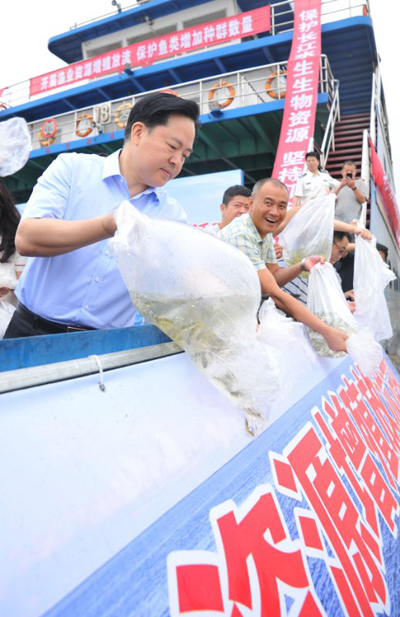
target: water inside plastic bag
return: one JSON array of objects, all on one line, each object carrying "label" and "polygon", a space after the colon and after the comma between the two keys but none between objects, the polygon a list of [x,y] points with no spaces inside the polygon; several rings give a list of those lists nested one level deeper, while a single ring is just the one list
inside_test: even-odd
[{"label": "water inside plastic bag", "polygon": [[261,299],[260,283],[253,265],[243,253],[213,236],[185,224],[141,215],[129,202],[123,202],[116,213],[118,230],[110,245],[119,268],[135,306],[146,319],[160,328],[188,353],[196,365],[220,391],[227,395],[233,404],[245,413],[247,430],[252,434],[257,434],[265,427],[270,403],[278,394],[280,387],[278,368],[267,345],[258,340],[256,315]]}]

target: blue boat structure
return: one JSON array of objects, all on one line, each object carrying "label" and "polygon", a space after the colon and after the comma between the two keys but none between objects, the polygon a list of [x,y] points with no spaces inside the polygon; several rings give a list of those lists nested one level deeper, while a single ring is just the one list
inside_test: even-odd
[{"label": "blue boat structure", "polygon": [[[364,223],[389,251],[389,265],[397,276],[386,291],[394,335],[385,345],[385,357],[369,379],[349,357],[335,359],[285,352],[282,394],[271,404],[269,425],[255,440],[245,432],[242,414],[198,371],[188,355],[153,325],[0,341],[0,614],[8,617],[193,616],[400,616],[400,377],[390,358],[400,349],[399,273],[400,269],[400,216],[390,187],[394,187],[388,118],[370,7],[365,1],[321,0],[321,53],[315,127],[310,143],[331,175],[338,178],[343,160],[352,159],[371,190],[362,212]],[[139,0],[129,9],[112,0],[113,12],[50,38],[49,50],[67,64],[52,72],[0,90],[0,122],[15,117],[25,118],[32,133],[32,151],[25,167],[4,180],[22,210],[38,178],[60,152],[109,154],[122,147],[125,122],[137,98],[160,89],[198,102],[201,111],[199,135],[179,178],[168,183],[168,191],[179,199],[194,225],[217,222],[221,194],[228,185],[243,183],[250,187],[258,180],[272,174],[282,126],[288,62],[293,41],[296,2],[269,2],[262,0]],[[386,188],[379,184],[371,163],[372,147],[384,168]]]}]

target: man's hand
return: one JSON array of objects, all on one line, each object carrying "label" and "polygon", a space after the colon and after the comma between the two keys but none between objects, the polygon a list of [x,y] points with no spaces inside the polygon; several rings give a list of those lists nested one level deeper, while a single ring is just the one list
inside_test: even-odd
[{"label": "man's hand", "polygon": [[354,301],[348,301],[347,304],[349,309],[352,314],[354,313],[356,309],[356,305]]},{"label": "man's hand", "polygon": [[333,328],[329,328],[329,332],[323,335],[330,349],[335,352],[347,352],[345,341],[349,338],[347,334],[338,330]]},{"label": "man's hand", "polygon": [[346,179],[342,179],[339,184],[333,191],[333,193],[337,196],[340,191],[343,187],[347,185],[347,183]]},{"label": "man's hand", "polygon": [[345,291],[344,295],[346,299],[350,299],[351,301],[355,301],[354,290],[350,290],[346,292]]},{"label": "man's hand", "polygon": [[354,227],[353,234],[356,235],[361,235],[362,238],[366,240],[371,240],[372,238],[372,234],[367,229],[356,227]]},{"label": "man's hand", "polygon": [[11,290],[9,288],[5,287],[0,287],[0,298],[1,298],[8,294]]},{"label": "man's hand", "polygon": [[356,181],[353,179],[348,179],[346,180],[346,184],[350,189],[354,190],[356,187]]},{"label": "man's hand", "polygon": [[322,256],[314,255],[306,258],[305,263],[305,267],[308,272],[310,272],[313,267],[318,263],[324,264],[327,260]]}]

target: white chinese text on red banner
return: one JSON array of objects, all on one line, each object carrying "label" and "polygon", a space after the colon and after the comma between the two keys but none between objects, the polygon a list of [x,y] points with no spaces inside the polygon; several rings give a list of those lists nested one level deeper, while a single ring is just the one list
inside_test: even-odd
[{"label": "white chinese text on red banner", "polygon": [[313,137],[318,91],[318,87],[321,47],[321,0],[295,0],[295,17],[292,46],[288,63],[285,105],[279,143],[272,176],[279,179],[287,185],[292,200],[297,180],[302,172],[310,138]]},{"label": "white chinese text on red banner", "polygon": [[246,37],[270,30],[270,5],[229,17],[206,23],[170,34],[108,52],[90,59],[76,63],[65,68],[35,77],[30,80],[30,95],[32,96],[81,81],[99,77],[116,72],[122,72],[126,66],[135,67],[150,65],[154,62],[184,53]]}]

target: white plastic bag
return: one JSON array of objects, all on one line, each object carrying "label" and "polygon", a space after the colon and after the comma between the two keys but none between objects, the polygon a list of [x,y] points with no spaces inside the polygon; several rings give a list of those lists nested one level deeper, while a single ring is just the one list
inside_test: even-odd
[{"label": "white plastic bag", "polygon": [[[258,331],[258,338],[269,348],[274,359],[279,367],[280,377],[283,386],[281,390],[282,395],[298,384],[299,376],[308,373],[316,363],[316,356],[311,346],[303,324],[295,321],[287,316],[278,309],[271,298],[263,302],[259,315],[260,324]],[[299,356],[305,360],[301,366],[298,362]]]},{"label": "white plastic bag", "polygon": [[[311,312],[328,325],[350,335],[356,332],[357,328],[355,320],[350,311],[339,283],[338,276],[333,266],[329,263],[323,264],[316,264],[310,272],[308,289],[307,306]],[[309,334],[310,340],[314,348],[320,356],[335,357],[341,357],[346,354],[343,352],[335,352],[330,349],[326,341],[322,335],[310,329]]]},{"label": "white plastic bag", "polygon": [[0,176],[5,177],[15,173],[24,167],[29,158],[31,147],[31,133],[25,119],[20,117],[15,117],[0,123]]},{"label": "white plastic bag", "polygon": [[[320,255],[329,260],[332,248],[332,243],[334,219],[335,196],[332,194],[319,193],[317,196],[307,201],[293,217],[279,237],[280,243],[283,247],[283,259],[288,267],[297,263],[305,257],[312,255]],[[303,273],[302,276],[307,279],[308,273]]]},{"label": "white plastic bag", "polygon": [[[383,354],[381,346],[375,342],[371,331],[366,328],[359,330],[356,321],[349,308],[341,288],[336,271],[330,263],[315,265],[310,272],[307,305],[309,309],[325,323],[350,335],[346,342],[347,351],[352,358],[359,366],[362,372],[369,377],[382,360]],[[309,337],[312,345],[320,356],[333,357],[345,356],[344,352],[333,352],[328,346],[324,338],[317,332],[309,329]]]},{"label": "white plastic bag", "polygon": [[14,290],[17,285],[17,280],[15,268],[15,263],[0,263],[0,287],[8,288]]},{"label": "white plastic bag", "polygon": [[382,360],[383,356],[383,349],[373,338],[373,332],[366,328],[349,337],[346,342],[346,347],[349,354],[358,365],[362,373],[368,377],[372,376],[374,370],[378,367]]},{"label": "white plastic bag", "polygon": [[280,390],[277,367],[266,346],[258,340],[256,315],[261,298],[259,279],[252,263],[243,253],[217,238],[185,224],[143,216],[128,202],[123,202],[116,213],[117,231],[110,245],[135,307],[151,322],[156,325],[188,352],[198,368],[245,413],[248,431],[255,435],[265,426],[270,403]]},{"label": "white plastic bag", "polygon": [[384,293],[385,288],[396,276],[382,259],[376,248],[376,238],[368,242],[359,235],[356,238],[356,244],[354,270],[354,292],[356,309],[354,315],[359,328],[368,328],[372,330],[375,340],[380,341],[391,338],[393,334],[388,308]]},{"label": "white plastic bag", "polygon": [[6,301],[0,299],[0,339],[3,339],[5,333],[15,309],[13,305]]}]

